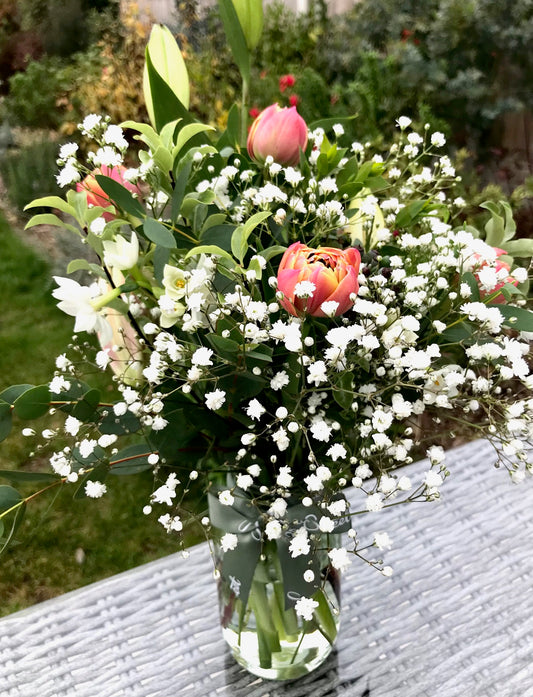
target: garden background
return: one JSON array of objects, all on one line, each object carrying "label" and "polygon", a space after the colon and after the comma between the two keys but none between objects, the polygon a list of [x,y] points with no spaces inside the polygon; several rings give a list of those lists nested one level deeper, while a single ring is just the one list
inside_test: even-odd
[{"label": "garden background", "polygon": [[[461,178],[457,193],[468,202],[464,215],[467,221],[487,214],[478,206],[482,201],[506,198],[512,205],[520,237],[533,237],[533,52],[533,1],[525,0],[360,0],[346,11],[334,13],[326,1],[310,0],[299,14],[277,1],[266,6],[263,38],[254,55],[254,78],[251,82],[251,117],[273,102],[296,105],[308,123],[319,118],[352,115],[351,138],[380,145],[389,141],[399,115],[408,115],[422,128],[427,123],[445,134]],[[114,122],[146,119],[142,86],[144,51],[153,21],[148,0],[140,8],[133,2],[106,0],[3,0],[0,17],[0,292],[5,304],[0,321],[0,390],[12,383],[40,384],[49,378],[56,356],[63,352],[71,337],[73,322],[56,308],[51,295],[53,274],[66,275],[66,261],[84,251],[79,241],[56,228],[38,227],[26,232],[24,206],[35,197],[61,193],[55,179],[58,146],[77,138],[76,124],[88,113],[108,114]],[[134,482],[119,477],[104,499],[74,501],[66,488],[54,503],[44,495],[34,502],[18,534],[20,542],[5,553],[0,566],[0,615],[7,613],[177,550],[175,541],[162,533],[160,524],[141,513],[151,491],[151,476],[140,475]],[[198,118],[223,128],[231,104],[239,99],[240,80],[226,43],[216,7],[189,0],[175,0],[169,21],[185,56],[191,84],[191,109]],[[43,447],[27,458],[28,440],[21,435],[1,445],[0,469],[46,469],[48,451]]]}]

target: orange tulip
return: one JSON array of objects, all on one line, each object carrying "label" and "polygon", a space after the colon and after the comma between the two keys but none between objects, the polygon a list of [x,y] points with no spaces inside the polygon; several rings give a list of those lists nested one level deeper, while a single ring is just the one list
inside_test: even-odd
[{"label": "orange tulip", "polygon": [[[359,290],[358,277],[360,262],[360,254],[356,248],[341,249],[326,247],[313,249],[297,241],[287,249],[282,258],[277,275],[278,289],[283,295],[280,302],[289,313],[296,316],[305,313],[315,316],[339,316],[352,307],[354,302],[353,297]],[[324,307],[323,303],[332,303]]]}]

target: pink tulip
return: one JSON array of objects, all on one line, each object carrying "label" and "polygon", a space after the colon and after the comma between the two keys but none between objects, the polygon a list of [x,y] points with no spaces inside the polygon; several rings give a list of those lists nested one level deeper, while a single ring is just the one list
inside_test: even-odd
[{"label": "pink tulip", "polygon": [[307,143],[307,125],[294,106],[281,108],[277,104],[273,104],[260,113],[254,121],[250,129],[247,142],[247,147],[250,157],[261,164],[270,155],[277,163],[288,166],[294,166],[298,164],[300,157],[300,150],[305,150]]},{"label": "pink tulip", "polygon": [[[327,247],[313,249],[297,241],[286,250],[281,260],[277,275],[278,289],[284,295],[280,302],[290,314],[295,316],[305,313],[320,317],[341,315],[353,306],[353,296],[359,291],[358,276],[360,261],[360,254],[354,247],[343,250]],[[325,302],[337,303],[337,306],[326,306],[326,313],[322,307]]]},{"label": "pink tulip", "polygon": [[[129,190],[130,192],[140,194],[140,189],[135,185],[128,181],[124,177],[125,167],[121,165],[114,167],[109,167],[104,165],[100,168],[95,170],[85,177],[83,181],[78,183],[76,187],[78,191],[85,191],[87,195],[87,201],[89,205],[96,206],[106,207],[113,203],[98,183],[95,177],[98,175],[103,175],[109,177]],[[107,222],[114,219],[116,215],[110,212],[104,212],[102,215]]]}]

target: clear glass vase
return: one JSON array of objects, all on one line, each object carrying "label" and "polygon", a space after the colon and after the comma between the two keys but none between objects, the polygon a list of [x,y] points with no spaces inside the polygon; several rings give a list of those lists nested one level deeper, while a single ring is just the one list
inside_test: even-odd
[{"label": "clear glass vase", "polygon": [[[234,578],[225,578],[220,572],[224,556],[223,549],[215,542],[215,561],[218,571],[218,588],[220,612],[223,635],[237,662],[253,674],[268,679],[281,680],[298,678],[315,669],[323,663],[333,648],[340,624],[340,575],[330,566],[326,547],[316,544],[314,568],[319,569],[320,578],[317,583],[318,587],[311,598],[317,603],[309,620],[297,615],[294,603],[286,602],[287,588],[284,584],[282,568],[277,546],[274,542],[264,543],[251,581],[248,597],[243,601]],[[328,535],[327,546],[332,547],[337,535]]]}]

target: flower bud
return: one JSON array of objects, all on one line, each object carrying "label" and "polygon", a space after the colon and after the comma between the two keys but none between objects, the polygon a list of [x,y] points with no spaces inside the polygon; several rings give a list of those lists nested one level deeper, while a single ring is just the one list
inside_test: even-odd
[{"label": "flower bud", "polygon": [[270,155],[277,163],[288,166],[294,166],[299,163],[300,155],[300,150],[305,150],[307,143],[307,126],[304,120],[297,112],[296,107],[288,107],[280,108],[278,104],[273,104],[260,113],[251,126],[247,142],[247,147],[250,157],[259,163],[263,163]]}]

